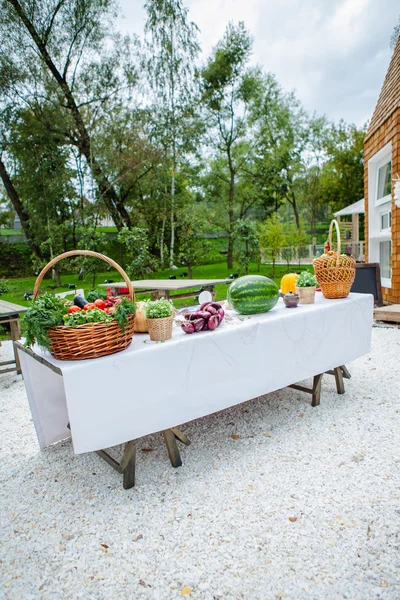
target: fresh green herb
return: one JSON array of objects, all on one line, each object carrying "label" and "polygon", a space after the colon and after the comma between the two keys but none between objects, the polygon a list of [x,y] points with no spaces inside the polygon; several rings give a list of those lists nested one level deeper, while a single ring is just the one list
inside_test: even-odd
[{"label": "fresh green herb", "polygon": [[107,314],[99,308],[95,308],[85,311],[85,310],[64,315],[63,318],[65,326],[72,327],[89,323],[101,322],[106,323],[110,323],[113,318],[111,314]]},{"label": "fresh green herb", "polygon": [[317,286],[317,281],[315,275],[305,271],[303,271],[299,276],[296,282],[296,286],[300,288],[307,287],[312,287]]},{"label": "fresh green herb", "polygon": [[64,303],[64,301],[46,292],[38,297],[38,299],[33,301],[31,306],[25,315],[24,319],[26,330],[26,338],[25,345],[31,345],[37,342],[39,346],[50,350],[50,340],[48,336],[48,329],[57,326],[63,325],[63,315],[67,313],[68,308]]},{"label": "fresh green herb", "polygon": [[105,300],[107,297],[107,292],[104,290],[100,289],[96,289],[92,290],[87,294],[86,298],[88,302],[95,302],[96,299],[100,299]]},{"label": "fresh green herb", "polygon": [[171,316],[173,309],[172,301],[162,298],[154,301],[149,301],[145,302],[144,307],[145,314],[147,319],[160,318],[165,318]]},{"label": "fresh green herb", "polygon": [[113,318],[117,321],[123,333],[125,332],[125,329],[129,322],[129,316],[135,314],[135,307],[134,303],[126,298],[123,298],[120,304],[118,304],[116,309],[113,314]]}]

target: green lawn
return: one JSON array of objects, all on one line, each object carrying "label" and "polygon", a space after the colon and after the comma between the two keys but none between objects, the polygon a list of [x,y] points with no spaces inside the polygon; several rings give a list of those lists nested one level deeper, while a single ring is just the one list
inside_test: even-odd
[{"label": "green lawn", "polygon": [[13,236],[17,235],[20,236],[24,235],[24,232],[22,230],[18,230],[2,228],[0,230],[0,235],[5,236]]},{"label": "green lawn", "polygon": [[[2,296],[1,299],[28,307],[30,303],[23,298],[25,292],[32,293],[36,276],[23,278],[8,278],[10,285],[10,291]],[[50,291],[54,293],[66,291],[69,284],[75,284],[77,288],[83,288],[86,294],[91,290],[91,275],[86,276],[82,281],[78,281],[78,276],[70,273],[66,273],[61,275],[62,287],[55,287],[52,279],[46,279],[41,283],[40,291]],[[237,265],[229,271],[224,261],[220,263],[200,266],[193,269],[193,278],[200,279],[211,279],[228,278],[229,274],[237,272]],[[272,276],[272,265],[260,265],[258,270],[257,264],[251,264],[249,272],[255,274],[259,274],[270,277],[279,285],[281,277],[288,272],[287,266],[279,265],[275,269],[275,277]],[[109,271],[100,273],[97,277],[97,284],[103,283],[107,279],[111,279],[117,282],[122,280],[117,272]],[[227,283],[215,286],[217,300],[222,300],[226,298]],[[171,273],[168,269],[156,271],[152,276],[153,279],[168,279]],[[175,300],[174,304],[178,307],[188,306],[194,303],[192,298]],[[311,266],[298,266],[292,265],[290,271],[312,270]],[[182,272],[188,271],[183,267],[172,272],[178,278]],[[149,294],[136,294],[137,301],[149,298]],[[0,330],[0,339],[7,339],[9,333]]]}]

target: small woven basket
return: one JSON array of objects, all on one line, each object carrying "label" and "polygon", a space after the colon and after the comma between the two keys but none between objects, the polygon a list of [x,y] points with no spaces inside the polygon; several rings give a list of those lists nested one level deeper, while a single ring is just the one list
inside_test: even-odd
[{"label": "small woven basket", "polygon": [[[118,323],[114,320],[110,323],[89,323],[71,327],[61,326],[50,328],[48,332],[51,344],[51,352],[57,360],[75,360],[90,359],[108,355],[124,350],[131,344],[134,331],[134,315],[131,315],[123,333]],[[129,292],[130,299],[134,301],[134,292],[132,284],[124,270],[113,260],[99,253],[87,250],[77,250],[64,253],[56,257],[45,266],[36,279],[33,294],[35,300],[37,299],[40,285],[46,272],[62,259],[79,255],[88,256],[104,260],[118,271],[125,281]]]},{"label": "small woven basket", "polygon": [[173,315],[168,317],[162,318],[147,319],[147,325],[149,334],[152,341],[166,341],[172,337]]},{"label": "small woven basket", "polygon": [[349,256],[341,255],[341,240],[339,227],[336,220],[332,220],[330,225],[328,241],[330,248],[332,248],[332,234],[333,226],[336,226],[337,240],[337,256],[324,256],[314,259],[313,264],[316,277],[325,298],[332,299],[344,298],[348,296],[355,277],[356,269],[356,262],[354,258]]}]

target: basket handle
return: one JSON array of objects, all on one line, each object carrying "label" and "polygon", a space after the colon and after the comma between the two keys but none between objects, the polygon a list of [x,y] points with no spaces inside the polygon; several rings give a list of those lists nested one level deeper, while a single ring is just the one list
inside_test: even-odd
[{"label": "basket handle", "polygon": [[118,263],[104,255],[90,250],[73,250],[61,254],[52,259],[42,270],[39,274],[34,285],[33,295],[35,300],[37,299],[40,285],[47,271],[60,261],[65,258],[81,255],[84,256],[91,256],[103,260],[116,269],[123,278],[127,286],[131,301],[135,301],[135,296],[132,284],[127,274]]},{"label": "basket handle", "polygon": [[336,266],[339,267],[339,260],[341,252],[341,240],[340,231],[338,223],[336,219],[332,219],[329,230],[328,242],[331,250],[332,248],[332,232],[334,224],[336,228],[337,240],[337,253]]}]

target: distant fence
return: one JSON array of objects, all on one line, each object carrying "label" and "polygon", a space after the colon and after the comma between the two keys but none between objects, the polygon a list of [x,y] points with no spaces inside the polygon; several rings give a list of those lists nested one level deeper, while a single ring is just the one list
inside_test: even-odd
[{"label": "distant fence", "polygon": [[[311,264],[313,259],[323,254],[324,252],[324,245],[311,245],[296,247],[294,246],[282,248],[278,254],[276,260],[276,264]],[[341,251],[350,254],[358,261],[365,261],[365,242],[361,242],[353,242],[342,245]],[[271,257],[271,249],[267,248],[261,250],[261,262],[264,264],[272,262]]]}]

